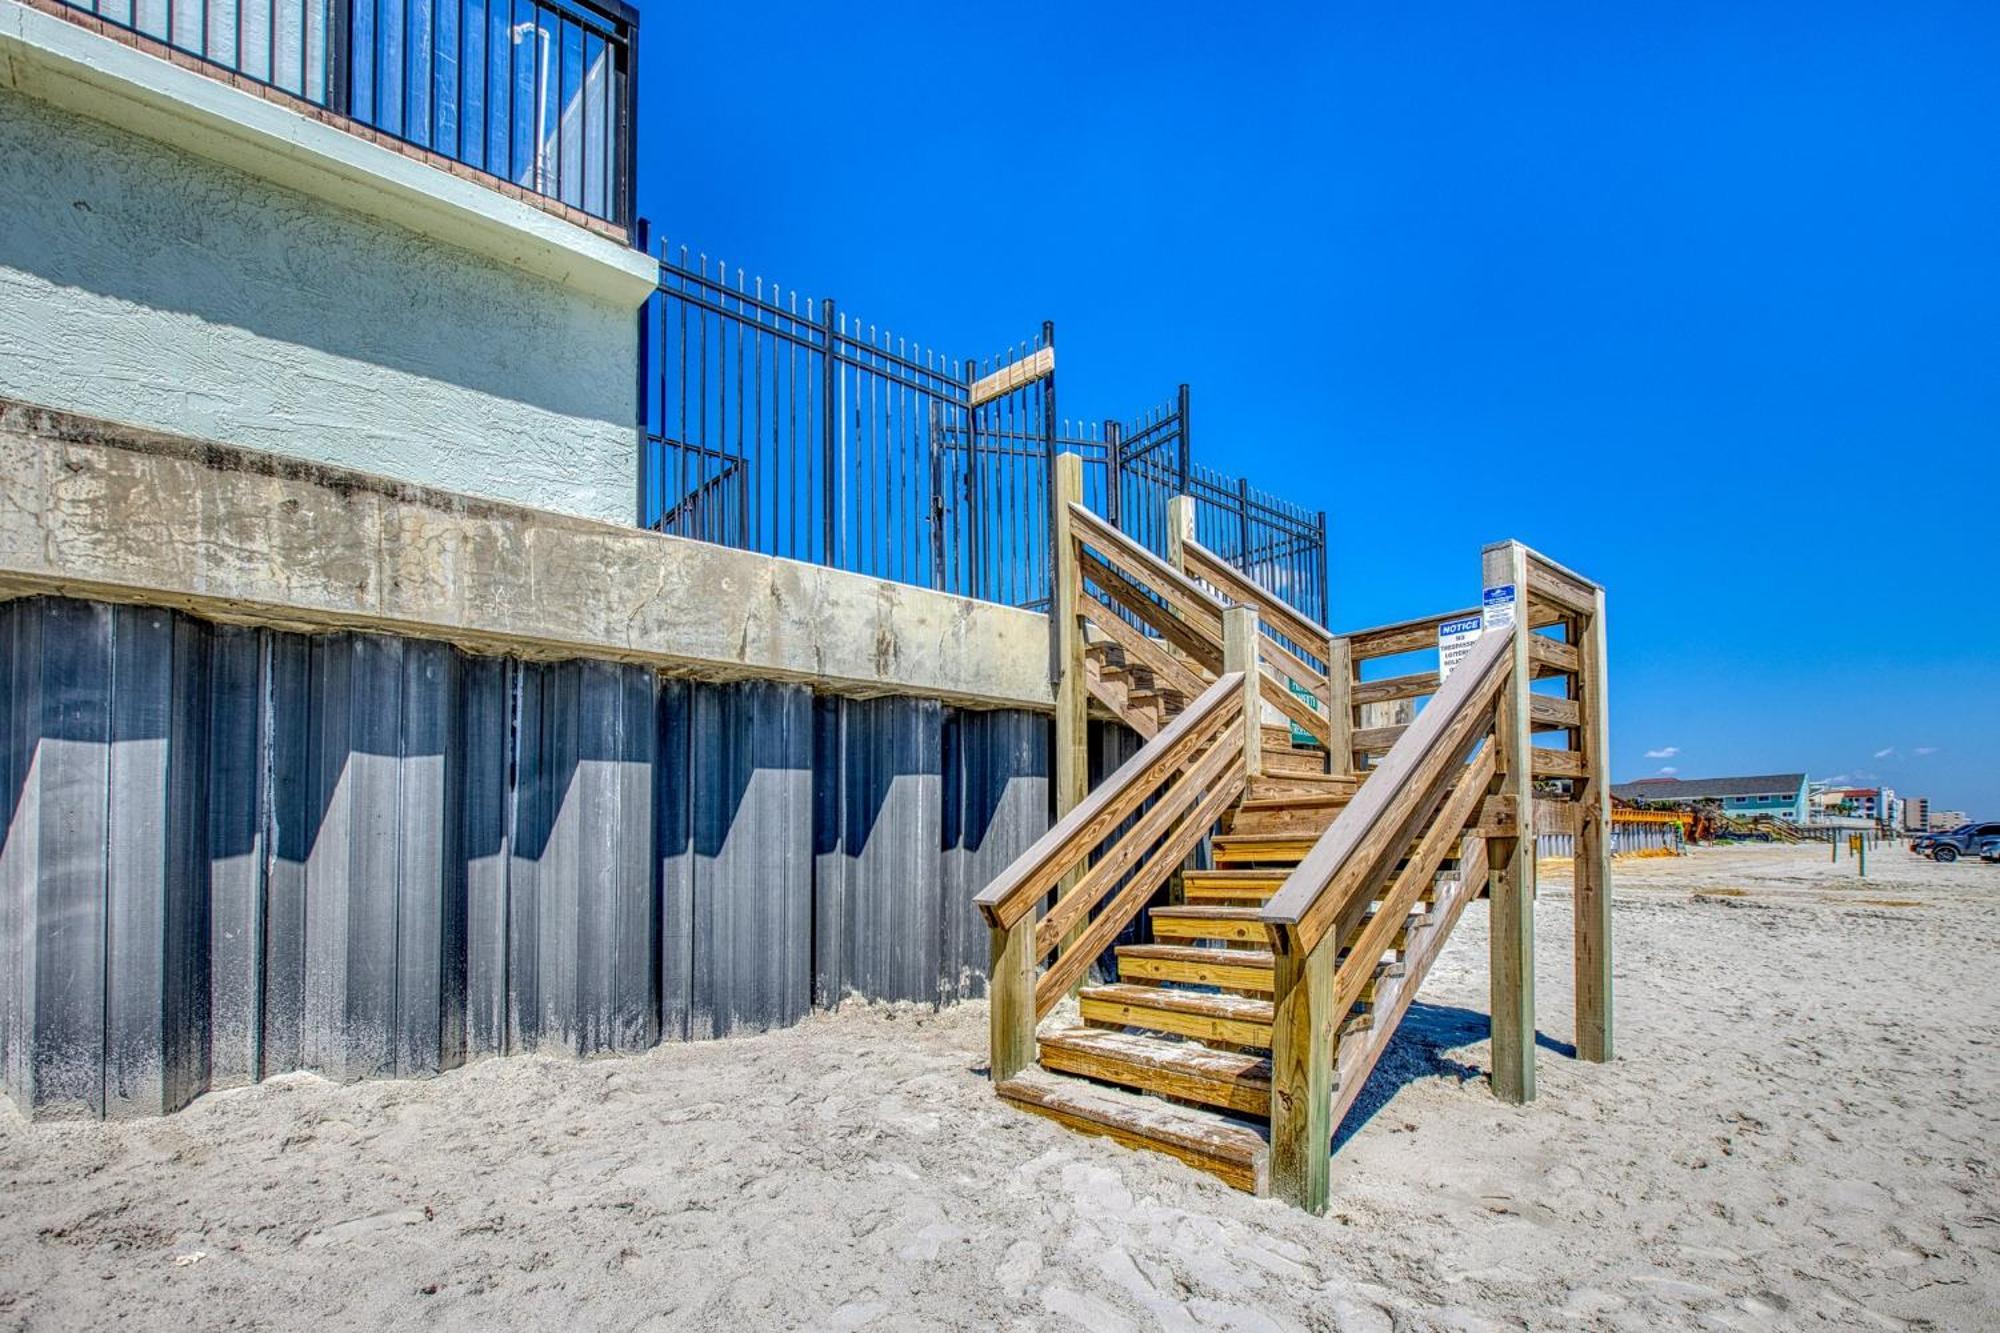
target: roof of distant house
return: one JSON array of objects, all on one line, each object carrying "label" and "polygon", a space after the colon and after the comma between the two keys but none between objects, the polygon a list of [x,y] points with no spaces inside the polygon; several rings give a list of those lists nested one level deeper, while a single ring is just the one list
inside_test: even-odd
[{"label": "roof of distant house", "polygon": [[1766,795],[1781,795],[1789,799],[1796,796],[1806,781],[1803,773],[1695,779],[1651,778],[1613,785],[1612,794],[1621,800],[1678,802]]}]

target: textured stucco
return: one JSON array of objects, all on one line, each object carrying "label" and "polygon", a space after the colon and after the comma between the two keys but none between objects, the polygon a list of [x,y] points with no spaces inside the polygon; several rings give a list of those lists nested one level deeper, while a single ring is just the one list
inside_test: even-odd
[{"label": "textured stucco", "polygon": [[300,628],[356,628],[424,636],[509,655],[640,662],[693,677],[782,679],[849,695],[910,694],[984,707],[1050,709],[1046,617],[1029,611],[636,529],[490,501],[347,470],[53,411],[0,398],[0,592],[47,592],[190,609],[213,619]]},{"label": "textured stucco", "polygon": [[0,88],[0,394],[582,516],[630,522],[636,485],[636,335],[632,309]]}]

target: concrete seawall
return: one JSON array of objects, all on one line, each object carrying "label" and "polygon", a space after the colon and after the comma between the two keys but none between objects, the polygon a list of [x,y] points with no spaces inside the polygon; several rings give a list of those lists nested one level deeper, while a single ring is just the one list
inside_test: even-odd
[{"label": "concrete seawall", "polygon": [[1048,825],[1050,723],[1046,618],[1026,611],[0,399],[0,1068],[8,1094],[34,1115],[129,1115],[173,1110],[201,1092],[300,1068],[338,1079],[425,1074],[489,1054],[550,1050],[586,1055],[780,1026],[849,995],[940,1003],[981,991],[987,943],[970,898]]},{"label": "concrete seawall", "polygon": [[775,681],[681,681],[632,664],[481,657],[435,641],[353,632],[313,635],[205,622],[180,611],[58,598],[22,598],[0,606],[0,784],[7,824],[0,850],[0,1043],[7,1091],[32,1115],[119,1115],[170,1112],[202,1092],[301,1068],[335,1079],[423,1075],[483,1056],[534,1050],[587,1055],[781,1026],[850,995],[938,1003],[981,992],[987,946],[970,897],[1047,826],[1048,720],[1030,712],[965,710],[918,698],[846,699]]}]

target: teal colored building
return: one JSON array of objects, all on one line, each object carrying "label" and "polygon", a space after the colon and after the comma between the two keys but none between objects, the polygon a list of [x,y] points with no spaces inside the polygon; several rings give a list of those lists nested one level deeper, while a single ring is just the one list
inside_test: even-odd
[{"label": "teal colored building", "polygon": [[1683,805],[1714,802],[1727,814],[1733,816],[1767,815],[1801,824],[1809,822],[1808,781],[1804,773],[1693,779],[1658,777],[1613,785],[1612,794],[1619,800],[1637,803]]}]

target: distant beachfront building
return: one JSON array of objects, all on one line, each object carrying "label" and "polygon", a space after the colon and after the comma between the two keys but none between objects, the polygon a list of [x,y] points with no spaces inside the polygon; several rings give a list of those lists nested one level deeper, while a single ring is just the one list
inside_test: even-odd
[{"label": "distant beachfront building", "polygon": [[1968,822],[1967,812],[1960,810],[1937,810],[1929,812],[1927,830],[1935,832],[1948,831]]},{"label": "distant beachfront building", "polygon": [[1901,803],[1892,788],[1830,787],[1814,797],[1814,805],[1828,813],[1873,820],[1894,825],[1900,821]]},{"label": "distant beachfront building", "polygon": [[1612,795],[1621,801],[1687,806],[1710,802],[1717,803],[1725,814],[1736,816],[1767,815],[1803,824],[1809,820],[1808,783],[1805,773],[1693,779],[1665,777],[1644,779],[1612,786]]},{"label": "distant beachfront building", "polygon": [[1930,827],[1929,821],[1930,815],[1928,798],[1920,797],[1906,797],[1902,803],[1902,816],[1901,827],[1907,831],[1916,832],[1927,832]]}]

